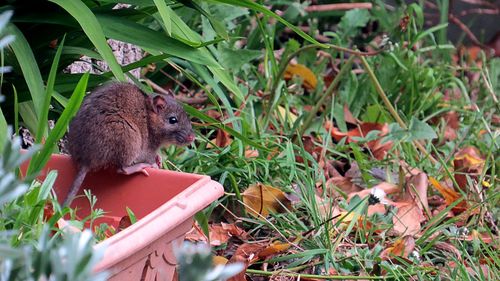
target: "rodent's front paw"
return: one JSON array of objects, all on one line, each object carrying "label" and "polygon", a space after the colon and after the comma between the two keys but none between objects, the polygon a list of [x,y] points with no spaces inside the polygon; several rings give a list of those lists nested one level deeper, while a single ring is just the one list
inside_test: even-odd
[{"label": "rodent's front paw", "polygon": [[162,157],[158,154],[156,154],[155,159],[155,165],[154,163],[152,167],[155,168],[161,169],[162,167]]}]

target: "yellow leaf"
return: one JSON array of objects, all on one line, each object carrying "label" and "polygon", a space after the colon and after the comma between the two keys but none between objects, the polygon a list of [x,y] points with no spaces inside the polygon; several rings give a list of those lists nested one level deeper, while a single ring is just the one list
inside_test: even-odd
[{"label": "yellow leaf", "polygon": [[280,116],[283,120],[287,120],[288,119],[290,125],[293,126],[298,117],[293,113],[288,111],[282,106],[278,106],[277,108]]},{"label": "yellow leaf", "polygon": [[314,73],[307,67],[301,64],[289,64],[286,69],[284,74],[284,78],[288,80],[291,79],[294,75],[298,76],[302,78],[304,87],[310,90],[314,90],[316,88],[317,84],[317,79]]},{"label": "yellow leaf", "polygon": [[268,246],[258,254],[259,258],[263,258],[283,252],[290,248],[291,245],[288,243],[284,243],[277,241],[275,241]]},{"label": "yellow leaf", "polygon": [[222,256],[213,256],[212,261],[214,266],[221,265],[226,265],[228,261],[228,259]]},{"label": "yellow leaf", "polygon": [[243,192],[242,196],[246,211],[250,214],[256,217],[260,217],[261,216],[266,217],[271,213],[275,213],[284,212],[285,208],[290,209],[291,207],[291,203],[286,197],[284,192],[274,187],[259,183],[250,186]]}]

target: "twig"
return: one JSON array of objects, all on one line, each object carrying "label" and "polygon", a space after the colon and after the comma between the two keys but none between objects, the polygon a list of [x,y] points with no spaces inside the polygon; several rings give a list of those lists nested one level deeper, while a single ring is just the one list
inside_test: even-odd
[{"label": "twig", "polygon": [[462,2],[474,5],[479,5],[486,6],[496,9],[494,8],[499,8],[493,3],[489,2],[485,0],[459,0]]},{"label": "twig", "polygon": [[317,12],[336,11],[341,10],[362,9],[371,9],[372,7],[372,3],[363,2],[361,3],[342,3],[334,4],[312,5],[305,8],[305,11],[310,12]]},{"label": "twig", "polygon": [[496,9],[490,9],[478,8],[474,8],[476,9],[471,9],[463,11],[460,14],[460,16],[466,16],[472,14],[478,14],[483,15],[481,14],[490,15],[496,15],[500,14],[500,10]]},{"label": "twig", "polygon": [[[467,26],[459,19],[451,13],[448,14],[448,19],[453,23],[457,25],[468,37],[474,44],[481,47],[482,48],[488,49],[489,47],[480,42],[477,38]],[[432,9],[439,10],[439,9],[435,4],[428,1],[425,1],[425,5]]]}]

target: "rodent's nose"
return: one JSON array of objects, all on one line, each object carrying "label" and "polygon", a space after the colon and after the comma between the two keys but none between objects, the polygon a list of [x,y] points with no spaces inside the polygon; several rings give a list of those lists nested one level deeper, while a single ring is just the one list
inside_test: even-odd
[{"label": "rodent's nose", "polygon": [[195,139],[195,135],[194,133],[190,133],[186,138],[187,142],[190,143],[194,141]]}]

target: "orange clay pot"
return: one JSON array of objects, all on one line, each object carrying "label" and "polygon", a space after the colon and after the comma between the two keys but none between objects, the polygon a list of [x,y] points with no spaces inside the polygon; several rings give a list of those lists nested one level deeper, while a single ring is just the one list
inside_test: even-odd
[{"label": "orange clay pot", "polygon": [[[107,271],[111,274],[108,280],[172,280],[176,264],[173,249],[182,242],[186,233],[191,229],[194,214],[201,210],[223,195],[223,187],[208,176],[155,169],[147,169],[149,176],[140,173],[132,175],[123,175],[110,171],[105,171],[88,174],[76,199],[72,202],[71,207],[78,209],[77,216],[83,218],[90,214],[90,207],[87,199],[83,194],[83,189],[90,189],[92,194],[96,196],[98,200],[94,208],[100,208],[106,212],[106,216],[95,221],[94,226],[104,222],[118,230],[118,224],[122,217],[127,216],[126,207],[130,208],[137,218],[137,222],[105,240],[94,247],[98,248],[105,245],[105,252],[103,260],[94,268],[96,272]],[[57,170],[58,174],[54,188],[60,202],[64,199],[77,171],[70,158],[63,155],[53,155],[39,177],[42,181],[50,170]]]}]

